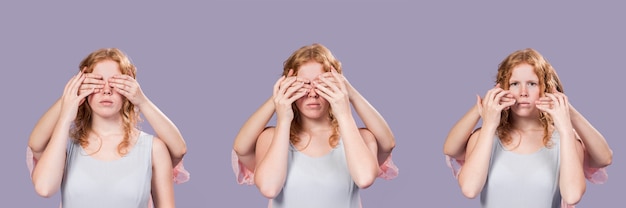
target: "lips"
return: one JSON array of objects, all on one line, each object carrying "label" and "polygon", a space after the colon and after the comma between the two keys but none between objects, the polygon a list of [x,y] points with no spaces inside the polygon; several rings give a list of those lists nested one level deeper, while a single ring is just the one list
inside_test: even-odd
[{"label": "lips", "polygon": [[108,100],[104,100],[100,101],[100,104],[105,105],[111,105],[114,103],[112,101]]},{"label": "lips", "polygon": [[528,107],[532,104],[530,102],[524,101],[520,101],[516,103],[518,104],[516,105],[523,107]]}]

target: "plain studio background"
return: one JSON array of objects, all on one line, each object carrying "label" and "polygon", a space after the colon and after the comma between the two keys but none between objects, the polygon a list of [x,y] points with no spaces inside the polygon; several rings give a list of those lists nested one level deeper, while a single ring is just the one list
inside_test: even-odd
[{"label": "plain studio background", "polygon": [[[259,2],[251,1],[190,3],[186,2],[169,3],[114,1],[92,3],[80,2],[42,2],[4,1],[0,4],[0,62],[2,69],[1,131],[4,135],[1,152],[4,182],[0,189],[0,201],[12,207],[58,207],[60,193],[49,199],[36,196],[25,163],[25,152],[29,134],[36,121],[61,94],[65,84],[77,71],[80,60],[97,48],[118,47],[127,53],[138,68],[138,81],[149,98],[177,124],[189,145],[184,165],[191,173],[191,181],[175,187],[177,207],[266,207],[267,201],[255,187],[236,184],[230,160],[233,139],[240,127],[256,108],[271,95],[273,84],[281,73],[283,61],[299,47],[317,42],[326,45],[343,64],[345,77],[385,116],[398,141],[392,157],[400,169],[399,177],[390,181],[380,179],[370,188],[362,191],[364,207],[478,207],[478,200],[465,199],[444,160],[442,146],[449,129],[475,102],[475,94],[483,95],[493,84],[498,63],[512,51],[529,47],[535,48],[553,64],[562,80],[567,94],[574,106],[603,133],[614,151],[614,164],[608,168],[609,180],[605,185],[589,185],[579,207],[606,207],[620,202],[618,191],[624,186],[623,119],[626,114],[621,101],[623,94],[625,33],[621,25],[626,16],[619,5],[611,3],[531,2],[416,2],[278,1]],[[145,131],[153,133],[145,121],[142,126]]]}]

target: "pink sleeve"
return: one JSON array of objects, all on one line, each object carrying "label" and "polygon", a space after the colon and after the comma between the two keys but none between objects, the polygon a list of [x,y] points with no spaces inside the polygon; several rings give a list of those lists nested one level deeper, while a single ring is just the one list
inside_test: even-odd
[{"label": "pink sleeve", "polygon": [[187,182],[190,178],[190,173],[184,168],[183,163],[184,160],[182,160],[174,167],[173,172],[173,180],[175,184],[181,184]]},{"label": "pink sleeve", "polygon": [[389,156],[385,161],[379,168],[380,168],[380,172],[378,176],[378,177],[383,179],[390,180],[395,178],[398,176],[399,170],[397,166],[393,163],[392,159],[392,155],[389,155]]},{"label": "pink sleeve", "polygon": [[241,185],[254,185],[254,175],[253,171],[249,170],[240,162],[238,157],[234,150],[232,150],[231,153],[231,159],[232,167],[234,174],[235,174],[237,183]]},{"label": "pink sleeve", "polygon": [[29,171],[30,176],[32,177],[33,172],[34,168],[35,164],[36,166],[37,161],[34,157],[32,150],[31,151],[30,147],[27,147],[26,156],[26,161],[27,167]]},{"label": "pink sleeve", "polygon": [[448,167],[452,170],[453,176],[458,179],[458,175],[464,163],[464,160],[458,160],[447,155],[445,155],[446,159],[446,163]]},{"label": "pink sleeve", "polygon": [[595,184],[604,184],[608,179],[608,175],[605,168],[593,168],[586,165],[584,165],[584,174],[587,180],[592,183]]}]

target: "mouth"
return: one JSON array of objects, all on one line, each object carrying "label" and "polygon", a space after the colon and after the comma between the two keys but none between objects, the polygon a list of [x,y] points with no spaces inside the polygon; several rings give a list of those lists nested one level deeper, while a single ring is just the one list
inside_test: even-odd
[{"label": "mouth", "polygon": [[114,103],[112,101],[104,100],[99,102],[101,103],[100,104],[107,106],[111,105]]},{"label": "mouth", "polygon": [[307,107],[312,108],[317,108],[321,106],[320,104],[316,103],[309,103],[311,104],[306,104]]},{"label": "mouth", "polygon": [[532,104],[530,102],[526,102],[525,101],[521,102],[516,102],[516,105],[523,107],[528,107]]}]

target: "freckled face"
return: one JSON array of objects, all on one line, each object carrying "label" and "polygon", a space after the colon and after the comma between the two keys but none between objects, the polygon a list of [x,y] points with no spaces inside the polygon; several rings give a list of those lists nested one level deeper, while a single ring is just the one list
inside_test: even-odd
[{"label": "freckled face", "polygon": [[528,64],[521,64],[513,68],[511,77],[509,81],[509,90],[513,95],[517,102],[511,107],[512,112],[517,115],[521,116],[538,115],[538,110],[535,106],[535,101],[540,98],[540,94],[539,80],[532,66]]},{"label": "freckled face", "polygon": [[[314,118],[321,118],[328,115],[329,103],[325,99],[321,97],[312,89],[309,92],[309,93],[295,101],[296,105],[302,116]],[[306,80],[312,81],[317,80],[319,76],[325,72],[322,64],[314,61],[310,61],[300,66],[300,67],[297,71],[297,77]]]},{"label": "freckled face", "polygon": [[123,105],[123,96],[115,91],[107,80],[115,75],[120,75],[121,71],[117,62],[110,60],[105,60],[95,64],[94,68],[92,73],[102,75],[105,85],[103,89],[98,93],[91,94],[88,98],[88,103],[95,114],[105,117],[111,116],[118,115]]}]

